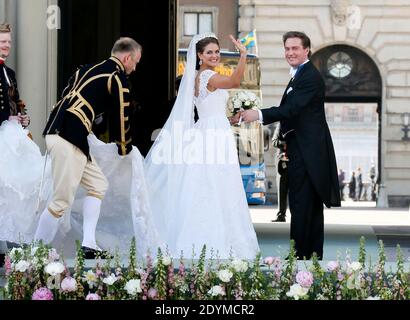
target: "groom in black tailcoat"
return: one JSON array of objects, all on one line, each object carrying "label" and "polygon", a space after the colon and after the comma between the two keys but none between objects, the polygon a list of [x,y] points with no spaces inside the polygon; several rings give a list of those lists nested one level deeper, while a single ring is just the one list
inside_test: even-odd
[{"label": "groom in black tailcoat", "polygon": [[283,95],[280,105],[262,110],[247,110],[242,113],[242,119],[246,122],[261,120],[265,124],[280,121],[282,135],[285,139],[288,147],[287,151],[289,160],[288,174],[289,182],[289,203],[291,214],[290,238],[294,240],[296,252],[299,259],[310,259],[314,251],[322,260],[323,252],[324,228],[323,203],[326,207],[341,206],[336,162],[333,145],[324,110],[325,90],[325,84],[319,72],[309,60],[310,54],[310,39],[302,32],[291,31],[286,33],[283,37],[286,59],[291,67],[291,79]]}]

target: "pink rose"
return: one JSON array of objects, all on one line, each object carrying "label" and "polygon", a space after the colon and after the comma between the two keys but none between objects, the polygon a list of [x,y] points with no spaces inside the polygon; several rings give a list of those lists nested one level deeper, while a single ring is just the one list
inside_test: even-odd
[{"label": "pink rose", "polygon": [[151,288],[148,290],[148,294],[147,294],[149,299],[154,299],[156,298],[158,293],[156,289],[155,288]]},{"label": "pink rose", "polygon": [[274,263],[275,260],[274,257],[268,256],[270,257],[266,257],[264,260],[264,263],[270,266]]}]

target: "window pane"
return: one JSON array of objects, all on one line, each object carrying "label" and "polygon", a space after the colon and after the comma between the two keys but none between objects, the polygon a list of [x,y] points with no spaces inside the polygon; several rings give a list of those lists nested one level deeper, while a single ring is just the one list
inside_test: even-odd
[{"label": "window pane", "polygon": [[185,13],[184,16],[184,35],[187,36],[191,36],[197,34],[197,19],[198,15],[195,13]]},{"label": "window pane", "polygon": [[199,33],[210,32],[212,32],[212,14],[210,13],[202,13],[200,14],[199,15]]}]

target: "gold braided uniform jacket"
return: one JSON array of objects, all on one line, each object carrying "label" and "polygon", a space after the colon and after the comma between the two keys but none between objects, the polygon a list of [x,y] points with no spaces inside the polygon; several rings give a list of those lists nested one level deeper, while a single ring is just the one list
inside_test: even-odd
[{"label": "gold braided uniform jacket", "polygon": [[57,134],[64,139],[76,146],[89,158],[89,148],[87,137],[92,131],[95,124],[95,119],[98,123],[103,117],[110,117],[110,134],[118,147],[118,153],[121,155],[127,155],[132,149],[131,141],[132,142],[129,118],[130,96],[124,67],[120,61],[114,56],[96,65],[80,67],[71,78],[68,85],[64,90],[61,100],[57,102],[51,113],[43,134]]}]

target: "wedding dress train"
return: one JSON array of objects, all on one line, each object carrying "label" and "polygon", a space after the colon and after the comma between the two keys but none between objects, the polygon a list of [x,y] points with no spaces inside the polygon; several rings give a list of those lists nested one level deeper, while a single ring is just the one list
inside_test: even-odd
[{"label": "wedding dress train", "polygon": [[[106,144],[97,139],[94,135],[89,135],[90,150],[109,182],[109,188],[102,203],[100,216],[96,233],[97,243],[106,250],[114,250],[118,248],[121,253],[127,253],[132,236],[136,238],[137,248],[137,253],[140,257],[146,254],[148,250],[154,253],[161,242],[151,220],[151,214],[143,168],[143,158],[135,146],[131,153],[124,157],[118,156],[116,144]],[[38,147],[28,136],[19,124],[6,121],[0,127],[0,165],[2,169],[0,173],[0,240],[18,243],[30,243],[33,239],[40,215],[36,213],[37,202],[45,160]],[[73,256],[76,239],[82,240],[82,203],[86,195],[85,190],[80,187],[70,212],[66,212],[60,221],[57,236],[51,245],[63,250],[66,256]],[[40,214],[52,196],[51,162],[49,157],[45,169],[39,210]]]}]

